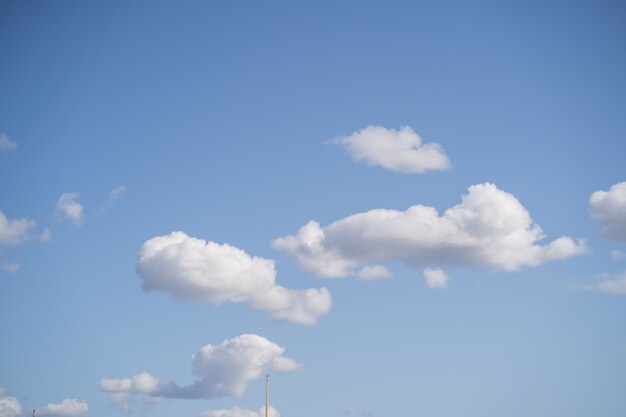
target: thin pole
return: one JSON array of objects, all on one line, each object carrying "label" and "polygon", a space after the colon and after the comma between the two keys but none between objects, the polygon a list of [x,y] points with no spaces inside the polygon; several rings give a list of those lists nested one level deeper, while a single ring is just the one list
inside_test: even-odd
[{"label": "thin pole", "polygon": [[268,392],[269,386],[268,388],[269,382],[269,373],[267,373],[266,376],[266,398],[265,413],[265,417],[269,417],[268,413],[269,407],[269,396]]}]

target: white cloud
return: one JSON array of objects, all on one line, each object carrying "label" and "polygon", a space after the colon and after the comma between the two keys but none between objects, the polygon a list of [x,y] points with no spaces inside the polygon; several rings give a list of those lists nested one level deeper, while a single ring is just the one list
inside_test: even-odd
[{"label": "white cloud", "polygon": [[429,288],[438,289],[443,289],[447,288],[448,280],[447,276],[443,270],[436,268],[426,268],[423,272],[426,286]]},{"label": "white cloud", "polygon": [[604,275],[601,281],[593,285],[588,285],[584,287],[587,289],[596,290],[609,293],[618,294],[626,294],[626,270],[620,273],[622,274],[614,275]]},{"label": "white cloud", "polygon": [[586,243],[582,240],[575,241],[568,236],[560,237],[545,245],[538,244],[545,236],[540,226],[533,221],[528,212],[513,195],[500,190],[493,184],[486,183],[470,186],[461,203],[447,210],[441,215],[432,207],[416,205],[402,211],[387,209],[378,209],[352,215],[334,222],[323,228],[313,220],[302,227],[296,235],[281,237],[272,242],[274,247],[288,252],[295,256],[301,268],[322,277],[331,278],[353,276],[360,265],[395,260],[403,261],[411,265],[444,264],[453,264],[492,268],[497,270],[512,271],[528,266],[537,266],[549,261],[564,259],[587,252]]},{"label": "white cloud", "polygon": [[117,379],[103,378],[100,383],[101,389],[112,394],[112,400],[124,408],[134,395],[146,395],[153,398],[207,399],[228,396],[242,397],[249,382],[260,377],[264,371],[287,372],[298,370],[300,366],[296,361],[283,355],[285,349],[261,336],[250,334],[244,334],[231,339],[227,339],[219,345],[207,345],[191,356],[193,373],[199,378],[190,386],[180,386],[172,381],[162,382],[148,373],[139,374],[129,378]]},{"label": "white cloud", "polygon": [[363,161],[369,165],[376,165],[393,171],[405,173],[420,173],[430,170],[442,170],[451,168],[449,159],[439,144],[435,143],[422,144],[420,137],[409,127],[402,127],[398,130],[390,129],[379,126],[370,126],[346,136],[335,139],[333,142],[344,146],[351,157],[358,161]]},{"label": "white cloud", "polygon": [[363,280],[373,280],[389,278],[392,276],[392,273],[385,267],[381,265],[367,265],[362,268],[356,273],[356,277]]},{"label": "white cloud", "polygon": [[5,152],[17,150],[17,143],[14,142],[9,139],[9,137],[4,134],[0,134],[0,153]]},{"label": "white cloud", "polygon": [[26,242],[29,238],[29,230],[35,226],[35,221],[26,219],[8,219],[4,213],[0,209],[0,246],[17,246]]},{"label": "white cloud", "polygon": [[617,262],[622,260],[626,258],[626,253],[623,252],[618,250],[612,250],[610,253],[612,260]]},{"label": "white cloud", "polygon": [[74,417],[85,417],[89,415],[89,410],[87,402],[85,400],[69,399],[64,399],[61,403],[51,404],[41,407],[37,407],[35,410],[36,415],[51,416]]},{"label": "white cloud", "polygon": [[242,250],[233,246],[199,239],[191,237],[182,232],[174,232],[168,235],[152,238],[142,245],[137,266],[137,271],[143,281],[143,288],[147,291],[159,290],[167,292],[178,299],[204,301],[219,304],[225,302],[247,303],[253,308],[268,311],[271,318],[289,320],[297,323],[311,325],[316,323],[319,318],[329,312],[332,304],[331,295],[326,288],[317,289],[293,290],[276,285],[275,261],[249,255]]},{"label": "white cloud", "polygon": [[63,215],[75,224],[78,225],[82,224],[83,220],[83,208],[81,204],[76,201],[80,195],[77,193],[64,193],[59,199],[57,203],[56,210],[59,213]]},{"label": "white cloud", "polygon": [[349,406],[343,409],[342,412],[344,414],[351,414],[355,413],[358,409],[356,406],[352,405],[353,406]]},{"label": "white cloud", "polygon": [[52,237],[52,230],[46,227],[41,233],[39,237],[39,241],[44,242],[49,241]]},{"label": "white cloud", "polygon": [[591,216],[599,221],[603,235],[608,238],[620,241],[626,241],[626,182],[622,182],[612,186],[609,191],[597,191],[592,194],[589,201],[589,208]]},{"label": "white cloud", "polygon": [[15,273],[19,270],[20,266],[18,263],[6,262],[5,261],[2,265],[2,268],[5,272],[10,273]]},{"label": "white cloud", "polygon": [[106,201],[103,206],[100,210],[101,213],[104,213],[106,211],[112,206],[114,202],[120,199],[127,191],[127,187],[123,185],[121,185],[111,190],[108,196]]},{"label": "white cloud", "polygon": [[0,387],[0,417],[16,417],[22,413],[22,407],[18,400],[14,397],[9,395],[6,389]]},{"label": "white cloud", "polygon": [[[229,409],[224,409],[208,411],[201,413],[199,417],[265,417],[265,407],[262,407],[257,411],[239,408],[240,407],[236,407]],[[269,417],[280,417],[280,413],[274,407],[270,406],[268,412]]]}]

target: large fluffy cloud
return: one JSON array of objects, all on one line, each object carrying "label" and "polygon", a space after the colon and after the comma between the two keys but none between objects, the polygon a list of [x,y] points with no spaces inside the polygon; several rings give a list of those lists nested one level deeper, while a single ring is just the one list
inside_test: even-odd
[{"label": "large fluffy cloud", "polygon": [[75,224],[78,225],[82,224],[83,220],[83,206],[76,200],[81,196],[77,193],[64,193],[59,199],[56,207],[56,211],[68,219]]},{"label": "large fluffy cloud", "polygon": [[451,264],[493,268],[497,270],[512,271],[527,266],[536,266],[549,261],[563,259],[586,252],[585,242],[564,236],[544,245],[538,244],[545,236],[540,226],[534,223],[528,212],[514,196],[499,189],[495,185],[487,183],[469,187],[468,193],[462,197],[461,203],[447,210],[441,215],[432,207],[416,205],[402,211],[387,209],[379,209],[356,214],[339,220],[323,228],[316,221],[311,221],[302,227],[295,235],[278,238],[273,241],[273,246],[293,254],[302,268],[322,277],[344,277],[358,274],[357,269],[363,264],[399,260],[415,265]]},{"label": "large fluffy cloud", "polygon": [[9,395],[6,389],[0,387],[0,417],[16,417],[22,413],[22,407],[18,400],[14,397]]},{"label": "large fluffy cloud", "polygon": [[35,221],[26,219],[8,219],[6,215],[0,210],[0,246],[17,246],[26,242],[29,238],[29,232],[35,225]]},{"label": "large fluffy cloud", "polygon": [[[208,411],[201,413],[199,417],[265,417],[265,407],[262,407],[257,411],[239,408],[240,407],[236,407],[229,409],[223,409]],[[269,417],[280,417],[280,413],[274,407],[270,406],[268,412]]]},{"label": "large fluffy cloud", "polygon": [[369,126],[350,135],[338,138],[333,141],[344,146],[350,156],[357,161],[362,161],[370,165],[376,165],[393,171],[405,173],[420,173],[430,170],[441,170],[450,168],[449,159],[439,144],[435,143],[422,144],[420,137],[409,127],[403,127],[398,130],[390,129],[379,126]]},{"label": "large fluffy cloud", "polygon": [[589,201],[589,208],[591,216],[599,221],[604,236],[608,238],[620,241],[626,241],[626,182],[622,182],[614,185],[607,191],[597,191],[592,194]]},{"label": "large fluffy cloud", "polygon": [[300,365],[293,359],[283,356],[284,348],[261,336],[250,334],[245,334],[226,340],[218,345],[206,345],[192,356],[192,369],[197,378],[193,384],[186,386],[181,386],[172,381],[163,382],[147,373],[138,374],[130,378],[115,379],[111,378],[103,378],[100,383],[101,389],[112,394],[112,400],[123,406],[133,395],[142,394],[155,398],[207,399],[228,396],[242,396],[249,382],[260,377],[264,371],[283,372],[290,372],[299,369]]},{"label": "large fluffy cloud", "polygon": [[331,296],[327,288],[299,290],[287,289],[276,284],[275,261],[248,255],[245,251],[230,245],[207,241],[191,237],[182,232],[174,232],[168,235],[152,238],[142,245],[137,266],[137,271],[143,281],[143,286],[146,291],[158,290],[168,292],[178,299],[206,301],[216,304],[227,302],[246,302],[253,308],[267,310],[272,318],[289,320],[301,324],[315,324],[319,318],[329,312],[332,304]]},{"label": "large fluffy cloud", "polygon": [[66,399],[59,403],[53,403],[42,407],[38,407],[35,409],[36,415],[47,416],[78,417],[85,417],[89,415],[89,410],[87,402],[84,400],[70,399]]}]

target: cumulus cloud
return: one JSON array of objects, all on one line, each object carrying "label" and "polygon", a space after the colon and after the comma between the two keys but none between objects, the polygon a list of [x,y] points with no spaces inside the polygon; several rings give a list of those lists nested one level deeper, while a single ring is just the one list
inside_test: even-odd
[{"label": "cumulus cloud", "polygon": [[85,417],[89,415],[89,410],[87,402],[85,400],[69,399],[64,399],[61,403],[51,404],[41,407],[37,407],[35,410],[36,415],[49,416],[76,417]]},{"label": "cumulus cloud", "polygon": [[426,268],[423,272],[426,286],[429,288],[438,289],[443,289],[447,288],[448,283],[448,279],[446,274],[443,270],[436,268]]},{"label": "cumulus cloud", "polygon": [[4,134],[0,134],[0,153],[5,152],[17,150],[17,143],[14,142],[9,139],[9,137]]},{"label": "cumulus cloud", "polygon": [[390,129],[380,126],[369,126],[361,130],[334,140],[333,142],[344,146],[348,154],[355,160],[364,162],[370,165],[376,165],[392,171],[404,173],[422,173],[429,170],[443,170],[451,168],[449,159],[439,144],[435,143],[429,143],[423,144],[418,134],[409,127],[402,127],[398,130]]},{"label": "cumulus cloud", "polygon": [[331,296],[327,288],[299,290],[288,289],[276,284],[275,261],[248,255],[245,251],[230,245],[207,241],[191,237],[182,232],[173,232],[168,235],[155,237],[142,244],[136,270],[143,281],[143,288],[147,291],[164,291],[179,299],[186,300],[207,301],[216,305],[224,302],[247,303],[253,308],[268,311],[271,318],[288,320],[297,323],[311,325],[316,323],[319,318],[329,312],[332,304]]},{"label": "cumulus cloud", "polygon": [[59,213],[64,216],[72,222],[77,225],[82,224],[83,220],[83,207],[77,200],[81,194],[75,193],[64,193],[59,199],[57,203],[56,209],[57,213]]},{"label": "cumulus cloud", "polygon": [[264,371],[283,372],[291,372],[299,369],[300,365],[293,359],[283,356],[284,348],[261,336],[250,334],[244,334],[231,339],[227,339],[219,345],[207,345],[192,355],[192,369],[197,378],[193,385],[181,386],[172,381],[163,382],[146,372],[127,378],[120,379],[110,378],[103,378],[100,383],[101,390],[111,393],[111,399],[123,408],[133,396],[142,394],[154,398],[208,399],[229,396],[242,397],[249,382],[260,377]]},{"label": "cumulus cloud", "polygon": [[18,400],[14,397],[9,395],[6,389],[0,387],[0,417],[16,417],[22,413],[22,407]]},{"label": "cumulus cloud", "polygon": [[597,191],[592,194],[589,201],[589,208],[591,216],[599,221],[602,233],[607,238],[620,241],[626,241],[626,182],[622,182],[614,185],[607,191]]},{"label": "cumulus cloud", "polygon": [[[265,417],[265,409],[266,408],[262,407],[257,411],[239,408],[240,407],[236,407],[229,409],[224,409],[208,411],[201,413],[199,417]],[[280,413],[274,407],[270,406],[268,412],[269,417],[280,417]]]},{"label": "cumulus cloud", "polygon": [[26,219],[8,219],[6,215],[0,210],[0,246],[17,246],[26,242],[29,238],[29,232],[35,225],[35,221]]},{"label": "cumulus cloud", "polygon": [[299,229],[296,234],[275,239],[272,243],[275,248],[284,250],[296,257],[301,268],[322,277],[333,278],[353,276],[360,265],[395,260],[403,261],[411,265],[452,264],[491,268],[496,270],[513,271],[528,266],[537,266],[549,261],[560,260],[584,253],[587,249],[584,240],[576,240],[564,235],[544,245],[538,244],[545,236],[540,226],[533,221],[525,207],[514,196],[499,189],[493,184],[486,183],[471,186],[461,202],[440,215],[435,208],[421,205],[412,206],[405,211],[386,209],[377,209],[349,216],[322,227],[316,221],[311,221]]}]

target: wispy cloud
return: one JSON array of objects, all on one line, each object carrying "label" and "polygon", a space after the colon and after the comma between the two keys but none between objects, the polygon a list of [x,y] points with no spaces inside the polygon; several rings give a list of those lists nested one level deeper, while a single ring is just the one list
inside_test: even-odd
[{"label": "wispy cloud", "polygon": [[0,134],[0,153],[5,152],[18,150],[17,149],[18,146],[17,143],[10,140],[9,137],[4,134]]},{"label": "wispy cloud", "polygon": [[284,250],[296,257],[301,268],[322,277],[331,278],[355,276],[362,265],[387,261],[403,261],[411,265],[455,264],[512,271],[529,266],[537,266],[549,261],[564,259],[587,252],[585,240],[576,241],[566,235],[544,245],[538,244],[545,236],[540,226],[533,221],[528,211],[514,196],[499,189],[493,184],[486,183],[471,186],[461,202],[440,215],[435,208],[421,205],[412,206],[405,211],[378,209],[352,215],[336,221],[325,227],[313,220],[301,227],[295,235],[281,237],[271,242],[275,248]]},{"label": "wispy cloud", "polygon": [[216,305],[225,302],[246,303],[253,308],[268,311],[271,318],[288,320],[296,323],[311,325],[315,324],[319,318],[330,311],[332,303],[330,292],[326,288],[298,290],[288,289],[276,284],[275,261],[249,255],[245,251],[227,244],[221,244],[191,237],[182,232],[174,232],[168,235],[155,237],[142,244],[136,270],[143,281],[143,288],[147,291],[164,291],[179,299],[211,302]]},{"label": "wispy cloud", "polygon": [[2,268],[5,272],[10,273],[15,273],[19,270],[20,266],[18,263],[10,262],[5,262],[2,264]]},{"label": "wispy cloud", "polygon": [[126,193],[128,189],[125,185],[120,185],[109,192],[107,199],[104,204],[100,210],[101,213],[103,213],[110,209],[110,207]]},{"label": "wispy cloud", "polygon": [[615,294],[626,294],[626,271],[622,271],[621,273],[615,274],[600,274],[595,280],[595,282],[583,285],[583,289],[598,291]]},{"label": "wispy cloud", "polygon": [[390,129],[380,126],[369,126],[349,135],[334,139],[331,143],[343,145],[349,155],[355,160],[364,162],[369,165],[379,166],[392,171],[404,173],[421,173],[431,170],[444,170],[450,168],[450,161],[440,145],[436,143],[429,143],[423,144],[418,134],[409,127],[402,127],[398,130]]}]

